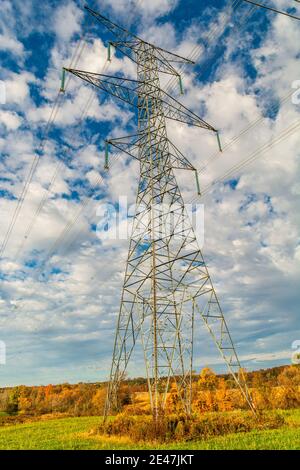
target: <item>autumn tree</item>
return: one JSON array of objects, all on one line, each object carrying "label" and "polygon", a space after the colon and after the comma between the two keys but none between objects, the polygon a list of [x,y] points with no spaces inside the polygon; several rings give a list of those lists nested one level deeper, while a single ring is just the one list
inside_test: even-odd
[{"label": "autumn tree", "polygon": [[177,382],[173,382],[171,386],[170,391],[168,394],[166,402],[166,409],[167,413],[171,414],[176,413],[176,414],[181,413],[185,410],[184,409],[182,397],[178,392],[178,387],[176,383]]},{"label": "autumn tree", "polygon": [[101,415],[103,414],[104,410],[105,403],[107,394],[107,387],[100,387],[93,396],[92,399],[93,408],[96,412],[96,414]]},{"label": "autumn tree", "polygon": [[206,390],[204,391],[211,390],[215,390],[217,386],[218,380],[218,379],[215,373],[210,368],[206,367],[205,369],[204,367],[200,373],[198,381],[198,386],[199,390]]},{"label": "autumn tree", "polygon": [[259,371],[255,371],[252,375],[252,389],[251,391],[253,400],[256,408],[261,409],[271,408],[272,406],[271,401],[270,386],[266,380],[265,376]]},{"label": "autumn tree", "polygon": [[215,373],[209,368],[203,368],[199,376],[197,384],[197,391],[195,403],[196,409],[201,412],[212,411],[216,410],[215,394],[216,386],[217,388],[218,379]]},{"label": "autumn tree", "polygon": [[6,409],[5,411],[9,414],[13,414],[18,413],[19,409],[19,398],[20,394],[19,389],[18,387],[14,388],[13,388],[10,393],[8,399]]},{"label": "autumn tree", "polygon": [[218,411],[229,411],[233,409],[232,397],[226,381],[222,376],[220,379],[219,377],[217,388],[215,394],[215,400]]},{"label": "autumn tree", "polygon": [[132,396],[130,387],[126,384],[122,384],[119,389],[118,394],[118,398],[119,404],[121,408],[125,406],[130,405],[132,402]]},{"label": "autumn tree", "polygon": [[280,387],[277,393],[277,397],[278,407],[283,408],[292,408],[300,406],[300,395],[299,391],[300,387],[300,368],[296,365],[290,365],[292,366],[285,367],[278,377],[278,383]]}]

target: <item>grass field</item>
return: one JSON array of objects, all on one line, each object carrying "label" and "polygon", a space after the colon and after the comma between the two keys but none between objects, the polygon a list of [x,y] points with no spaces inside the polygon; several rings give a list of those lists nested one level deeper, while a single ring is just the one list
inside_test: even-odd
[{"label": "grass field", "polygon": [[256,431],[232,434],[201,440],[164,445],[154,444],[134,444],[126,438],[105,437],[96,435],[90,435],[90,430],[100,422],[101,418],[97,417],[62,418],[22,424],[4,426],[0,428],[0,449],[69,449],[73,450],[86,449],[157,449],[201,449],[206,450],[213,449],[217,450],[226,449],[280,449],[284,450],[291,449],[300,449],[300,409],[282,412],[286,420],[286,425],[278,430]]}]

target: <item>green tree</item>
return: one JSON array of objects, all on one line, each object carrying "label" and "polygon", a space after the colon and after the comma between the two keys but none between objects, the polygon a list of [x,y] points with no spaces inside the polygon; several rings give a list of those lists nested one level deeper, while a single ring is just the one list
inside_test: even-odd
[{"label": "green tree", "polygon": [[14,414],[18,413],[19,409],[19,398],[20,394],[19,389],[18,387],[14,388],[10,392],[7,404],[6,409],[5,411],[9,414]]}]

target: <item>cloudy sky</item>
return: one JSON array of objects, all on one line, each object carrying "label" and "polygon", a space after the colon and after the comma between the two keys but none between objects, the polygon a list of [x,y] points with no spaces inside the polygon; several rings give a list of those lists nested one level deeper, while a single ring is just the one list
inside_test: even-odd
[{"label": "cloudy sky", "polygon": [[[1,0],[0,39],[1,68],[0,141],[0,340],[6,343],[7,359],[0,367],[0,385],[52,383],[105,380],[108,375],[128,244],[128,240],[100,240],[95,229],[100,220],[101,207],[107,202],[116,204],[120,196],[126,196],[129,202],[134,201],[138,178],[138,164],[121,155],[111,155],[112,166],[108,176],[103,170],[105,138],[134,133],[136,121],[133,109],[102,93],[97,93],[75,77],[66,77],[66,93],[58,95],[62,65],[102,73],[135,76],[135,66],[129,59],[113,52],[113,60],[107,64],[107,41],[113,38],[83,11],[83,1]],[[180,97],[177,82],[162,80],[163,87],[220,131],[224,151],[219,154],[215,137],[204,130],[168,121],[169,137],[199,170],[203,199],[198,199],[190,172],[178,172],[177,176],[185,201],[204,204],[205,222],[204,254],[242,363],[249,370],[291,362],[292,342],[300,340],[299,309],[300,302],[299,183],[300,78],[299,61],[300,21],[259,9],[240,1],[208,0],[97,0],[88,5],[149,41],[195,60],[196,65],[182,70],[185,94]],[[224,370],[218,355],[203,328],[197,334],[195,365],[197,371],[205,365]],[[268,0],[263,3],[300,16],[300,4],[293,0]],[[139,348],[129,369],[130,375],[141,375],[144,368]]]}]

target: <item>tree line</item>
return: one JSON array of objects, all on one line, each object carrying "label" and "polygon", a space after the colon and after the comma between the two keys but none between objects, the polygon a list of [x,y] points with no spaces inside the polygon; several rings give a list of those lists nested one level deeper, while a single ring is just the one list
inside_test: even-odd
[{"label": "tree line", "polygon": [[[0,389],[0,411],[13,415],[29,415],[34,416],[59,413],[75,416],[102,415],[107,391],[107,383],[86,383],[39,386],[23,386],[9,387]],[[257,409],[284,409],[300,407],[300,366],[292,365],[245,373],[247,382]],[[194,373],[192,385],[193,409],[199,413],[207,411],[227,411],[237,409],[246,409],[247,405],[244,401],[231,376],[227,374],[218,375],[212,370],[204,367],[199,374]],[[138,378],[124,381],[120,389],[119,398],[120,410],[129,414],[146,414],[150,412],[150,407],[147,391],[147,384],[145,378]],[[181,408],[181,402],[174,380],[167,398],[167,409],[169,413],[180,412]]]}]

